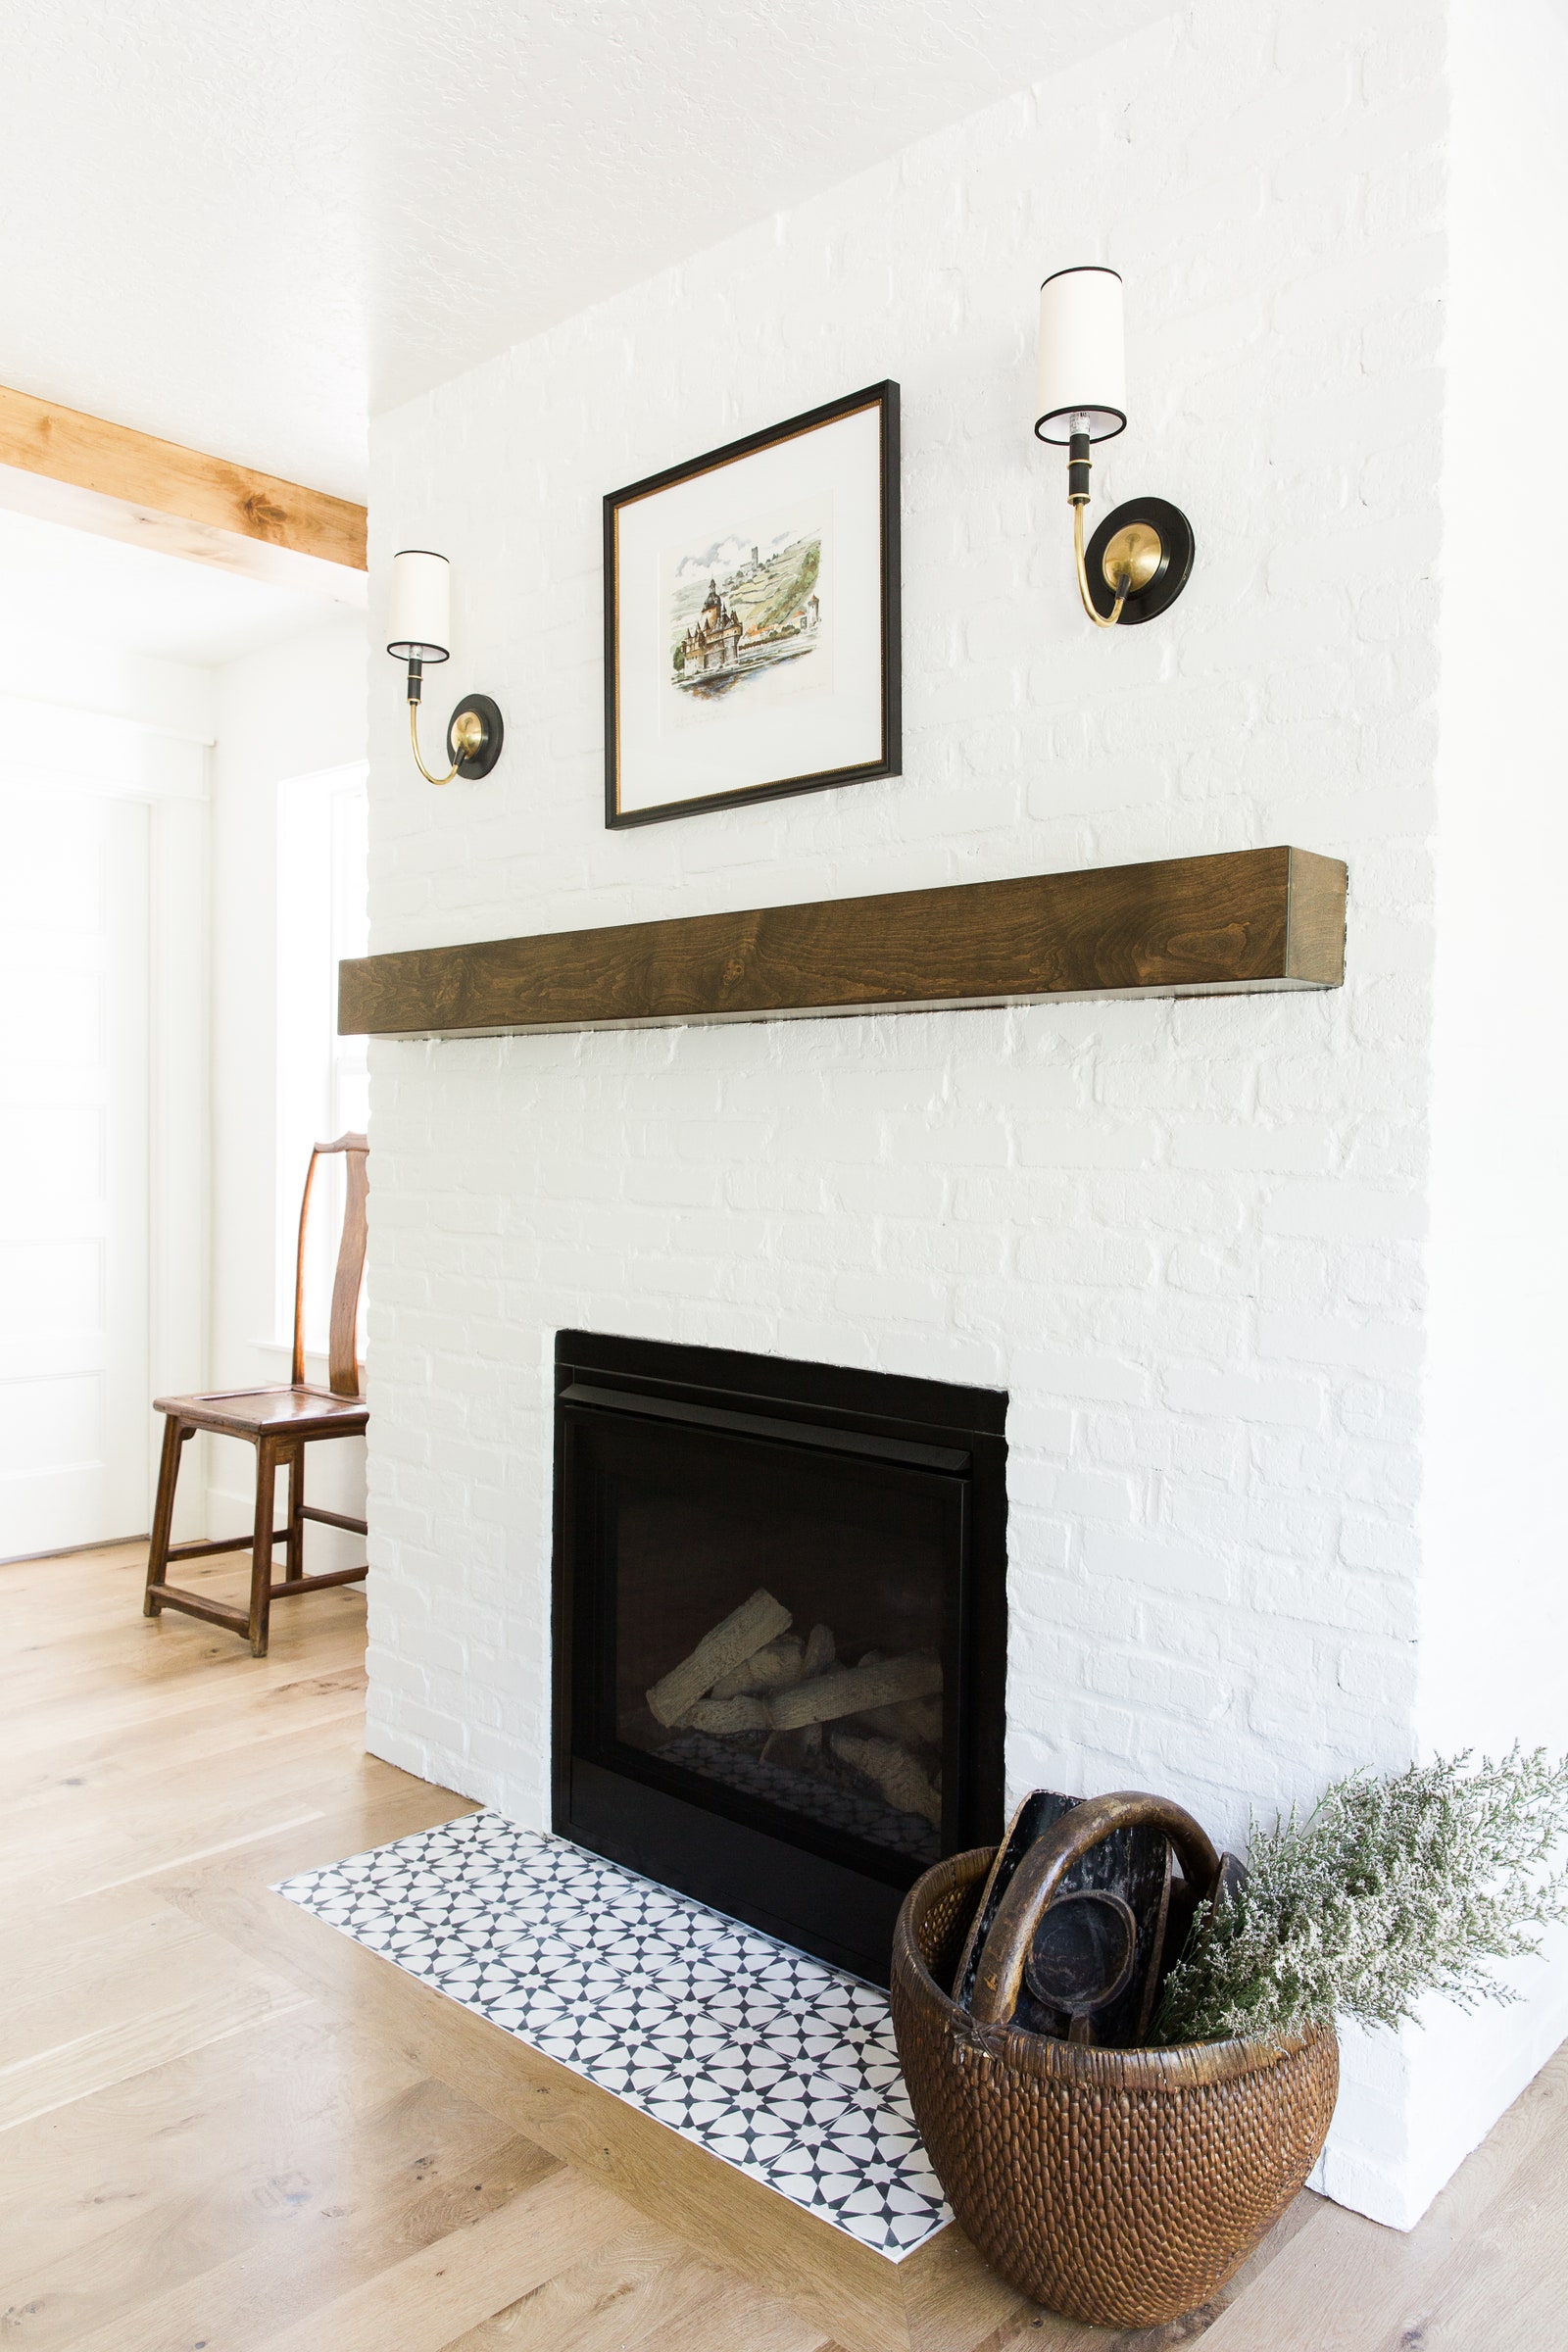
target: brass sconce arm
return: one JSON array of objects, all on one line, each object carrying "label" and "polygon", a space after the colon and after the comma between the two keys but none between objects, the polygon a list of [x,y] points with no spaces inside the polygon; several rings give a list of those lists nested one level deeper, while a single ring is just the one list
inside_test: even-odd
[{"label": "brass sconce arm", "polygon": [[1145,523],[1134,523],[1115,534],[1103,552],[1101,573],[1115,599],[1108,613],[1100,612],[1091,596],[1085,558],[1084,513],[1090,501],[1091,440],[1087,431],[1073,431],[1069,441],[1068,471],[1068,499],[1072,510],[1076,575],[1084,612],[1098,628],[1111,628],[1120,621],[1129,595],[1148,584],[1159,566],[1162,551],[1159,536]]},{"label": "brass sconce arm", "polygon": [[408,702],[411,746],[416,766],[427,783],[441,787],[460,775],[485,775],[499,755],[502,731],[499,711],[487,696],[469,696],[454,712],[447,731],[447,750],[454,762],[445,774],[434,774],[422,760],[417,732],[422,686],[422,662],[411,657],[408,667]]},{"label": "brass sconce arm", "polygon": [[425,766],[420,753],[417,731],[419,705],[418,695],[411,691],[408,704],[411,741],[414,759],[421,775],[429,784],[439,786],[451,782],[458,772],[457,762],[443,775],[434,774]]},{"label": "brass sconce arm", "polygon": [[1084,611],[1097,627],[1107,628],[1114,626],[1120,619],[1132,582],[1131,573],[1124,570],[1111,579],[1107,570],[1107,583],[1115,589],[1115,600],[1109,614],[1102,614],[1091,599],[1085,562],[1084,514],[1085,499],[1073,499],[1072,504],[1076,574]]}]

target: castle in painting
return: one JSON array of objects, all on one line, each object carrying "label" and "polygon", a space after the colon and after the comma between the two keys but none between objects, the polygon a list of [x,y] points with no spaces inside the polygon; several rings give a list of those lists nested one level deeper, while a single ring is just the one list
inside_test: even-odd
[{"label": "castle in painting", "polygon": [[681,659],[679,665],[682,675],[696,676],[737,667],[744,626],[718,594],[714,580],[710,580],[707,599],[696,621],[688,628],[680,649]]},{"label": "castle in painting", "polygon": [[[814,635],[820,619],[820,601],[814,590],[783,625],[750,631],[717,591],[716,581],[710,578],[707,598],[696,620],[689,625],[677,651],[676,669],[679,682],[689,685],[710,676],[763,664],[802,648],[788,642]],[[760,572],[754,548],[752,565],[737,573],[737,581]]]}]

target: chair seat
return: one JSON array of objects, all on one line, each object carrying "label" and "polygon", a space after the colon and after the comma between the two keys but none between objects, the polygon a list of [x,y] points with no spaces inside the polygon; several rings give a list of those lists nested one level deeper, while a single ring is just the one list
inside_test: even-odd
[{"label": "chair seat", "polygon": [[339,1396],[326,1390],[290,1386],[155,1398],[155,1409],[187,1426],[250,1439],[291,1431],[304,1436],[331,1431],[335,1436],[355,1434],[368,1426],[368,1409],[365,1400]]}]

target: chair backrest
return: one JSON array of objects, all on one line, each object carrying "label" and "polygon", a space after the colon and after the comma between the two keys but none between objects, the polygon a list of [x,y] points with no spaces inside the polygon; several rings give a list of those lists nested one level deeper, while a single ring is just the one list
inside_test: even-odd
[{"label": "chair backrest", "polygon": [[346,1181],[344,1216],[330,1308],[328,1353],[329,1387],[333,1395],[356,1398],[362,1394],[357,1343],[360,1298],[364,1281],[367,1243],[368,1139],[364,1134],[345,1134],[332,1142],[314,1146],[302,1198],[297,1261],[292,1370],[292,1385],[305,1384],[305,1307],[307,1228],[312,1193],[319,1158],[332,1153],[344,1155]]}]

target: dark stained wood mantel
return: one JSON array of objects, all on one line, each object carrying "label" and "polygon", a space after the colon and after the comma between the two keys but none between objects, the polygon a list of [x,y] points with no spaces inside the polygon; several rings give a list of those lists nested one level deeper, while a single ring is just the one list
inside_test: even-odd
[{"label": "dark stained wood mantel", "polygon": [[1269,848],[725,913],[692,916],[368,956],[340,964],[339,1032],[398,1037],[451,1036],[973,1006],[1077,996],[1228,993],[1339,986],[1343,981],[1347,870],[1343,861],[1291,848]]}]

